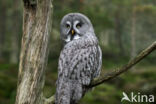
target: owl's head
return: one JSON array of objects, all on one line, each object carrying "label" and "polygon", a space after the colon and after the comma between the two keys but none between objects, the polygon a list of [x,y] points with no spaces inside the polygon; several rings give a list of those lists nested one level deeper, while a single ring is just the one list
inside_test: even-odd
[{"label": "owl's head", "polygon": [[87,34],[85,33],[88,32],[94,32],[93,27],[90,21],[85,15],[78,13],[70,13],[66,15],[65,15],[62,20],[60,26],[61,35],[61,39],[66,43],[71,41],[79,39]]}]

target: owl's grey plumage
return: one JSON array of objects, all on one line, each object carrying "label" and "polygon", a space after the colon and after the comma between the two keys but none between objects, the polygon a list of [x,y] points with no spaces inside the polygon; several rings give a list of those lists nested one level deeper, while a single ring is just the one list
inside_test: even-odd
[{"label": "owl's grey plumage", "polygon": [[58,76],[56,94],[56,104],[76,104],[82,97],[87,90],[89,90],[85,87],[90,84],[92,80],[100,74],[101,67],[102,61],[102,55],[100,47],[99,47],[97,38],[94,32],[93,26],[88,18],[82,14],[78,13],[70,13],[63,17],[60,27],[61,33],[61,38],[64,42],[64,46],[60,54],[59,60],[58,71]]}]

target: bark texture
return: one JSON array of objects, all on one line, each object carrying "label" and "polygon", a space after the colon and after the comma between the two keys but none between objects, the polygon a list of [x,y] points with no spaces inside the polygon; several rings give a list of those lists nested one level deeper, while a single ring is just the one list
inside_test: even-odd
[{"label": "bark texture", "polygon": [[16,104],[43,104],[45,99],[44,98],[42,94],[42,90],[44,85],[44,76],[46,63],[48,52],[48,40],[50,31],[52,27],[51,26],[51,0],[23,0],[24,5],[23,24],[23,33],[21,49],[20,58],[19,71],[18,82],[18,86],[16,100]]}]

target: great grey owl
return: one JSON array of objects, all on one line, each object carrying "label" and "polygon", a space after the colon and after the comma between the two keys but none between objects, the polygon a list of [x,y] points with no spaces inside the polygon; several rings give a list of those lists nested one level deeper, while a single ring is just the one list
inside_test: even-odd
[{"label": "great grey owl", "polygon": [[61,37],[64,43],[64,46],[60,54],[58,66],[58,76],[56,94],[56,98],[55,103],[58,104],[76,104],[82,97],[87,90],[88,90],[86,86],[90,84],[93,79],[93,78],[97,77],[100,73],[102,61],[102,55],[100,47],[99,47],[97,38],[94,32],[93,26],[88,18],[82,14],[78,13],[72,13],[65,15],[62,20],[60,25]]}]

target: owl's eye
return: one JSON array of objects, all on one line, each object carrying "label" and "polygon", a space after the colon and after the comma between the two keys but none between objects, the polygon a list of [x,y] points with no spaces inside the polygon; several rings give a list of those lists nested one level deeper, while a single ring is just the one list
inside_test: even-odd
[{"label": "owl's eye", "polygon": [[78,30],[81,26],[81,24],[79,22],[76,26],[77,29],[78,27]]},{"label": "owl's eye", "polygon": [[70,25],[68,24],[65,25],[67,26],[65,27],[70,28]]}]

